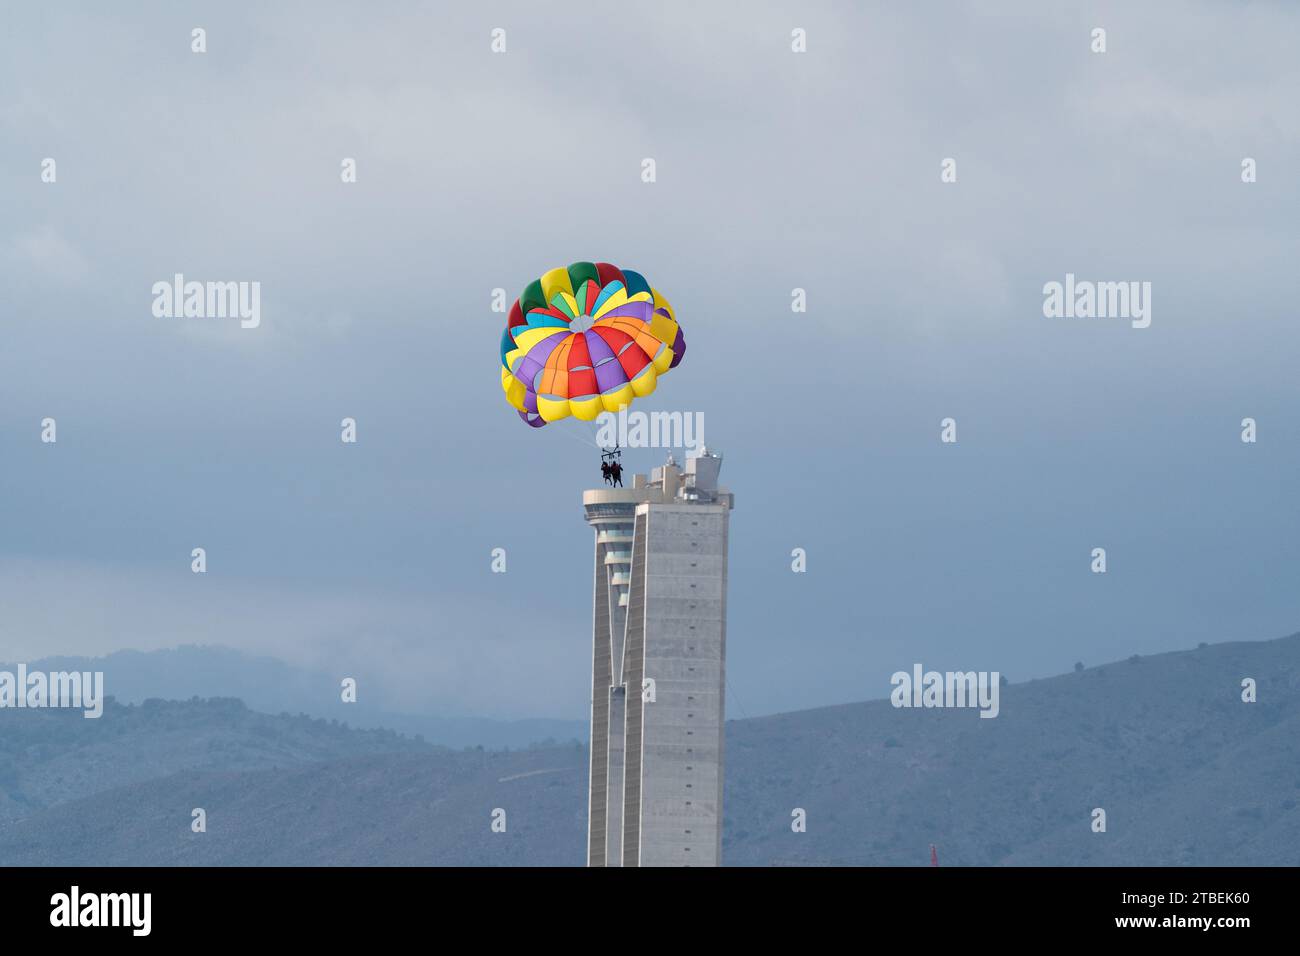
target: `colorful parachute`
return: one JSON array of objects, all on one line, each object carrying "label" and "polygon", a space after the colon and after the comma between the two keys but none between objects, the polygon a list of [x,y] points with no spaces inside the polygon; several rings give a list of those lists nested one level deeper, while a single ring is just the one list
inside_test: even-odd
[{"label": "colorful parachute", "polygon": [[685,349],[683,334],[666,299],[639,274],[604,263],[577,262],[566,268],[553,269],[528,285],[512,307],[501,344],[502,384],[507,399],[526,423],[536,428],[571,415],[582,420],[593,420],[603,411],[614,412],[655,390],[658,377],[681,362]]}]

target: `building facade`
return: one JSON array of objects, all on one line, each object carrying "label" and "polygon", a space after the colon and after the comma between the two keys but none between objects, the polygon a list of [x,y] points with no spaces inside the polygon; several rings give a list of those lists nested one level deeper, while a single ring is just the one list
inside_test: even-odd
[{"label": "building facade", "polygon": [[591,740],[588,857],[589,866],[719,865],[721,858],[728,520],[735,499],[717,483],[722,457],[705,449],[681,468],[671,459],[649,476],[633,475],[631,487],[606,487],[583,492],[585,518],[595,530]]}]

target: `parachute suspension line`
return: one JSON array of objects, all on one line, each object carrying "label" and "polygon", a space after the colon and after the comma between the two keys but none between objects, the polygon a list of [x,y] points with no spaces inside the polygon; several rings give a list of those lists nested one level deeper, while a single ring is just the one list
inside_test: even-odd
[{"label": "parachute suspension line", "polygon": [[[582,428],[577,433],[571,428],[559,427],[558,431],[575,441],[593,448],[599,448],[594,439],[594,432],[590,432],[590,438],[583,434],[588,429]],[[579,420],[569,417],[557,423],[552,423],[552,427],[563,424],[563,422],[571,421],[575,422]]]},{"label": "parachute suspension line", "polygon": [[563,428],[557,428],[556,431],[561,434],[581,444],[586,444],[584,440],[578,435],[573,433],[571,430]]},{"label": "parachute suspension line", "polygon": [[596,440],[596,437],[599,432],[599,426],[596,425],[596,419],[586,422],[582,422],[582,429],[586,434],[588,442],[594,447],[599,448],[601,447]]}]

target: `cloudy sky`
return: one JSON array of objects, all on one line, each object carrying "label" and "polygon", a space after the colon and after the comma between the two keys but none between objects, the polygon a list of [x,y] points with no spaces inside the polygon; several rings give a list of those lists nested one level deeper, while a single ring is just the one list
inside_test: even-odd
[{"label": "cloudy sky", "polygon": [[[324,3],[10,5],[0,48],[0,660],[213,642],[366,678],[393,707],[501,717],[584,715],[589,693],[591,542],[579,494],[599,478],[583,425],[526,429],[500,396],[494,287],[517,292],[541,271],[576,260],[606,260],[639,270],[670,297],[690,343],[686,360],[640,408],[700,411],[734,493],[727,670],[731,717],[883,696],[897,668],[1002,670],[1012,681],[1208,641],[1274,638],[1300,629],[1300,333],[1297,329],[1300,201],[1300,10],[1283,4]],[[260,281],[263,324],[153,317],[151,286],[179,272],[192,279]],[[1043,286],[1066,276],[1152,282],[1152,323],[1043,317]],[[628,454],[633,471],[660,464],[658,450]],[[207,548],[209,573],[190,574],[191,548]],[[1108,549],[1108,573],[1089,572],[1092,548]],[[942,418],[957,419],[958,443],[939,443]],[[338,441],[345,416],[358,420],[358,444]],[[494,547],[507,548],[508,573],[489,573]],[[42,418],[57,419],[57,445],[39,441]],[[340,182],[342,158],[356,158],[358,183]],[[791,313],[791,289],[807,289],[808,312]],[[807,549],[808,573],[790,572],[794,547]],[[207,29],[207,53],[191,53],[192,28]],[[1092,28],[1107,29],[1107,52],[1090,52]],[[1239,440],[1246,416],[1258,420],[1258,443]],[[958,182],[939,181],[943,158],[957,160]],[[1258,182],[1241,182],[1242,158],[1257,160]],[[791,52],[792,29],[807,30],[807,53]],[[641,182],[643,158],[656,159],[657,182]],[[56,159],[57,183],[41,182],[44,158]],[[489,49],[496,27],[506,30],[506,53]]]}]

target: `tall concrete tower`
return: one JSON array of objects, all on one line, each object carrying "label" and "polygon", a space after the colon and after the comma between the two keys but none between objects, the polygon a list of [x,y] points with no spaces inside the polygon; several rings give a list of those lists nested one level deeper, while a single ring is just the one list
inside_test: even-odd
[{"label": "tall concrete tower", "polygon": [[721,858],[728,521],[734,495],[717,484],[722,457],[705,449],[681,468],[671,459],[649,476],[633,475],[631,487],[594,489],[583,492],[585,516],[595,533],[591,744],[588,855],[589,866],[719,865]]}]

